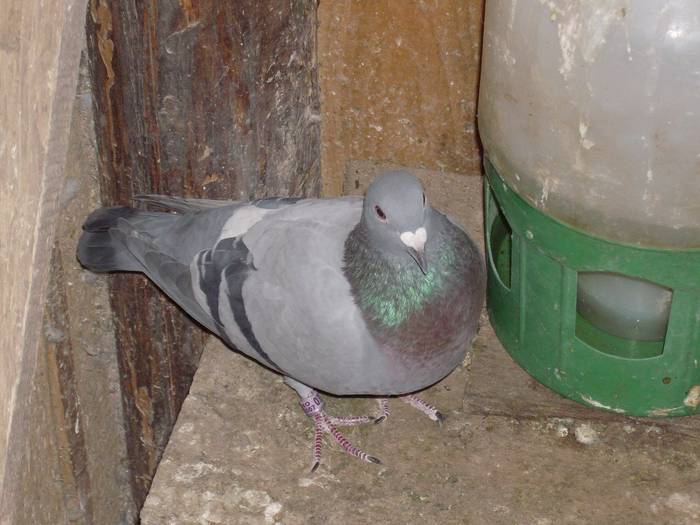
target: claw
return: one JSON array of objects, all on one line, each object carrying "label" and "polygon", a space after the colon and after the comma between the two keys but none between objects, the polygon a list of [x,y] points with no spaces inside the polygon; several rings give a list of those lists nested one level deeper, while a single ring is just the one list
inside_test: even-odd
[{"label": "claw", "polygon": [[382,464],[381,460],[376,457],[372,456],[367,456],[367,461],[376,464]]},{"label": "claw", "polygon": [[388,403],[388,399],[384,398],[380,398],[377,400],[380,407],[380,415],[374,419],[374,424],[378,424],[382,422],[388,418],[390,414],[389,406]]}]

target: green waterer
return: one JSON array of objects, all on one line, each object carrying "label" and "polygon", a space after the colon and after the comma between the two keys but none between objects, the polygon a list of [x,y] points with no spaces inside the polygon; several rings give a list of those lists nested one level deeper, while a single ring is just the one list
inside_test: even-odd
[{"label": "green waterer", "polygon": [[489,276],[488,309],[495,332],[511,356],[536,379],[563,395],[590,406],[630,415],[664,417],[696,414],[700,406],[700,38],[700,2],[655,0],[631,3],[518,0],[487,0],[479,104],[479,130],[485,152],[485,225]]}]

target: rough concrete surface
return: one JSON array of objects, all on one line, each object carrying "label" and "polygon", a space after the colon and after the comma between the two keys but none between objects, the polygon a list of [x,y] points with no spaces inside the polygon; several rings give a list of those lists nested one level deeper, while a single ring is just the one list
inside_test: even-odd
[{"label": "rough concrete surface", "polygon": [[[378,466],[355,460],[326,439],[322,466],[310,475],[312,424],[297,406],[296,396],[278,377],[213,340],[202,356],[202,361],[141,515],[143,525],[268,523],[299,524],[408,523],[541,524],[692,524],[700,522],[700,471],[697,458],[698,439],[674,435],[657,426],[624,421],[602,422],[554,418],[520,420],[516,417],[469,415],[462,400],[474,382],[488,382],[488,377],[476,377],[464,366],[423,395],[448,415],[442,428],[399,401],[391,402],[391,418],[379,425],[365,425],[346,430],[349,439],[384,462]],[[330,414],[349,414],[376,410],[374,401],[361,399],[326,398]],[[477,339],[476,361],[482,352],[504,352],[488,328]]]},{"label": "rough concrete surface", "polygon": [[[326,438],[321,468],[310,474],[312,424],[298,406],[295,394],[274,374],[213,340],[208,345],[141,514],[143,525],[180,524],[404,524],[408,523],[475,524],[700,524],[700,482],[698,426],[678,420],[640,420],[617,416],[601,418],[598,410],[570,410],[552,393],[541,416],[531,410],[522,416],[518,406],[527,406],[530,389],[540,397],[541,391],[493,382],[489,369],[511,367],[506,380],[521,387],[532,380],[510,361],[484,318],[471,358],[439,384],[424,392],[424,398],[437,406],[448,417],[442,428],[400,401],[391,401],[391,418],[379,425],[369,424],[345,429],[347,438],[384,463],[374,466],[351,457]],[[429,181],[428,195],[478,236],[480,180],[473,177],[417,171],[418,176]],[[376,411],[376,403],[369,399],[326,398],[329,414],[346,415]],[[361,190],[378,167],[356,162],[346,175],[346,189]],[[522,397],[510,405],[503,400],[503,392],[518,391]],[[480,410],[491,399],[498,399],[498,413]],[[455,210],[445,199],[472,203]]]}]

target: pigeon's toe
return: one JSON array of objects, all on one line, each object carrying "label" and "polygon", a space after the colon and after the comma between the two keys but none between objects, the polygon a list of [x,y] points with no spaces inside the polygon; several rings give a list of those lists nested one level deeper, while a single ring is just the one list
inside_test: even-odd
[{"label": "pigeon's toe", "polygon": [[442,413],[438,411],[435,407],[415,395],[409,394],[410,395],[400,396],[400,399],[417,409],[421,412],[428,416],[428,418],[441,424],[445,418]]},{"label": "pigeon's toe", "polygon": [[379,398],[377,399],[380,409],[380,415],[373,419],[374,424],[378,424],[383,422],[389,417],[390,413],[388,399],[386,398]]}]

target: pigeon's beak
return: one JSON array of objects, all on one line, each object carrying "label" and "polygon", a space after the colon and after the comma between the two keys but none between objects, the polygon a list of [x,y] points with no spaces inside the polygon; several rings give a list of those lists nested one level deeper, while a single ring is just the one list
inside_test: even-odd
[{"label": "pigeon's beak", "polygon": [[424,251],[423,250],[419,251],[413,248],[408,248],[408,252],[414,260],[418,265],[424,275],[428,274],[427,264]]},{"label": "pigeon's beak", "polygon": [[400,234],[400,238],[404,245],[406,245],[408,252],[418,265],[425,276],[428,272],[427,263],[424,250],[427,239],[427,233],[425,227],[420,227],[415,232],[407,231]]}]

